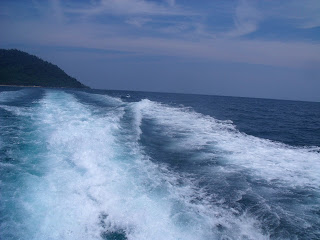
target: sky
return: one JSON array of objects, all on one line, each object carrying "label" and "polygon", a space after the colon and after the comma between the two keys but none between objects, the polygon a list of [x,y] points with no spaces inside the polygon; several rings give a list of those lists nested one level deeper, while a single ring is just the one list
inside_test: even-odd
[{"label": "sky", "polygon": [[67,73],[92,88],[103,89],[184,93],[299,100],[320,101],[320,0],[267,1],[233,0],[91,0],[84,1],[66,0],[0,0],[0,48],[16,48],[38,56],[57,65]]}]

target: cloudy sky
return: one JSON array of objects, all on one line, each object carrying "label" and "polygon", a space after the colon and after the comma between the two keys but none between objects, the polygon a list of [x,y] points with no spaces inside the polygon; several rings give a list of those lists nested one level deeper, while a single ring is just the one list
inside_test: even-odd
[{"label": "cloudy sky", "polygon": [[17,48],[38,56],[59,66],[70,75],[93,88],[166,92],[197,93],[206,94],[320,101],[320,0],[247,1],[243,0],[110,0],[67,1],[50,0],[0,0],[0,48]]}]

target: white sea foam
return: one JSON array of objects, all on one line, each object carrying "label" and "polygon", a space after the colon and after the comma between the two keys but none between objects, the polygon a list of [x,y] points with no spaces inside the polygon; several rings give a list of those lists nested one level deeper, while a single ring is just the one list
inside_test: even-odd
[{"label": "white sea foam", "polygon": [[[319,188],[320,176],[320,154],[312,148],[301,148],[288,146],[284,144],[244,134],[236,130],[235,126],[228,121],[219,121],[209,116],[205,116],[196,112],[180,108],[171,107],[144,99],[137,103],[143,117],[155,120],[159,124],[163,126],[163,130],[167,136],[171,136],[173,147],[180,151],[193,149],[212,148],[212,157],[219,156],[226,163],[249,170],[253,175],[264,178],[265,180],[288,184],[293,187],[298,186],[308,186],[314,188]],[[174,141],[176,135],[180,135],[178,141]]]},{"label": "white sea foam", "polygon": [[0,103],[4,103],[12,101],[17,100],[22,97],[26,95],[31,91],[27,89],[21,89],[23,90],[9,91],[4,91],[0,92]]},{"label": "white sea foam", "polygon": [[0,105],[0,109],[1,108],[9,112],[10,112],[15,115],[20,116],[31,116],[33,115],[32,110],[29,109],[31,108],[25,107],[10,106],[4,105]]},{"label": "white sea foam", "polygon": [[106,102],[114,106],[118,106],[124,103],[123,102],[121,99],[121,98],[116,97],[112,97],[108,95],[101,94],[97,94],[82,92],[78,92],[78,94],[85,96],[90,98],[104,103]]},{"label": "white sea foam", "polygon": [[[125,233],[128,240],[137,239],[141,240],[148,239],[182,239],[186,240],[209,239],[269,239],[260,232],[258,224],[255,220],[244,215],[236,216],[230,211],[210,204],[206,199],[205,193],[195,187],[192,182],[180,175],[169,171],[165,165],[159,165],[152,162],[135,141],[123,142],[121,136],[127,133],[126,129],[121,128],[120,122],[125,113],[124,109],[103,116],[91,114],[90,108],[80,103],[72,96],[63,92],[48,91],[45,97],[39,102],[39,106],[34,110],[36,128],[41,130],[41,138],[46,142],[36,143],[46,147],[41,151],[25,157],[30,159],[36,157],[41,159],[42,175],[28,175],[26,179],[27,190],[21,198],[26,213],[24,225],[26,232],[20,239],[102,239],[101,234]],[[144,114],[152,114],[152,111],[159,111],[159,122],[164,123],[168,121],[176,128],[180,124],[188,124],[195,129],[195,124],[190,123],[188,119],[181,119],[182,123],[174,124],[176,120],[166,112],[160,113],[162,107],[148,101],[142,101],[136,110],[140,111]],[[136,128],[141,124],[141,117],[138,113],[136,120]],[[224,123],[217,123],[223,127]]]}]

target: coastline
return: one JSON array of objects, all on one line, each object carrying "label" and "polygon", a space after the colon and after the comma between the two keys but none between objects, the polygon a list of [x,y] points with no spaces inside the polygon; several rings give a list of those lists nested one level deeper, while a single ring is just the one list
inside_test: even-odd
[{"label": "coastline", "polygon": [[38,86],[34,85],[32,86],[22,85],[1,85],[0,83],[0,87],[41,87],[43,86]]},{"label": "coastline", "polygon": [[20,88],[25,87],[39,88],[43,87],[41,88],[68,88],[83,89],[92,89],[89,87],[80,88],[78,87],[54,87],[50,86],[52,87],[45,86],[29,85],[30,86],[26,85],[1,85],[0,83],[0,87],[22,87]]}]

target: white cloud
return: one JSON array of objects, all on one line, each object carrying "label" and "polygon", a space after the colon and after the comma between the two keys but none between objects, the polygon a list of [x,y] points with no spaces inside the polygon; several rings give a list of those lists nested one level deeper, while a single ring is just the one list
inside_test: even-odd
[{"label": "white cloud", "polygon": [[289,22],[294,26],[298,28],[309,28],[320,27],[320,0],[291,0],[289,1],[270,1],[262,2],[260,8],[264,13],[265,17],[271,19],[279,21],[285,21]]},{"label": "white cloud", "polygon": [[103,14],[126,15],[189,15],[194,13],[185,11],[179,7],[177,7],[174,1],[168,1],[169,4],[162,4],[149,1],[141,0],[101,0],[98,4],[93,4],[89,7],[85,8],[70,8],[66,11],[77,13],[84,14],[88,16]]},{"label": "white cloud", "polygon": [[223,34],[223,36],[230,37],[236,37],[245,35],[253,32],[257,30],[259,21],[263,18],[261,14],[252,4],[245,0],[240,0],[238,5],[235,10],[234,20],[235,28],[230,31]]},{"label": "white cloud", "polygon": [[166,0],[169,6],[174,6],[175,4],[175,0]]},{"label": "white cloud", "polygon": [[311,28],[320,27],[320,1],[318,0],[311,0],[307,1],[295,1],[294,5],[292,5],[296,8],[291,10],[291,16],[296,18],[300,20],[299,23],[300,21],[299,27],[304,28]]},{"label": "white cloud", "polygon": [[[90,7],[78,4],[74,10],[81,15],[92,14],[120,14],[123,22],[112,23],[99,23],[91,18],[79,19],[79,15],[69,14],[71,5],[65,5],[56,0],[51,0],[58,5],[49,6],[50,10],[55,9],[57,19],[74,17],[73,21],[64,21],[64,24],[57,24],[44,16],[35,20],[23,21],[18,19],[1,21],[0,26],[3,31],[0,44],[28,44],[54,46],[79,47],[133,52],[142,55],[158,55],[205,59],[221,61],[251,63],[278,66],[303,67],[312,63],[320,64],[320,45],[291,40],[291,42],[254,40],[239,40],[238,36],[242,36],[256,30],[262,18],[266,17],[265,12],[262,13],[248,1],[240,1],[234,12],[234,18],[235,28],[231,31],[220,34],[211,33],[207,29],[207,25],[198,18],[183,18],[183,20],[158,19],[152,14],[172,14],[176,11],[180,14],[189,14],[179,10],[174,2],[161,4],[153,2],[138,0],[106,0],[91,4]],[[157,21],[159,27],[140,29],[145,30],[143,36],[132,31],[129,33],[127,24],[142,27],[152,21]],[[153,34],[157,31],[161,34]],[[167,21],[162,23],[158,21]]]},{"label": "white cloud", "polygon": [[[90,24],[74,24],[63,27],[44,23],[34,22],[23,22],[25,23],[10,24],[10,27],[6,26],[4,34],[0,41],[0,44],[17,43],[22,39],[24,44],[55,46],[76,47],[91,48],[105,50],[113,50],[131,52],[141,55],[150,56],[158,55],[213,60],[231,62],[238,62],[256,64],[262,64],[276,66],[301,67],[303,68],[309,65],[317,66],[320,62],[320,45],[307,43],[271,41],[247,40],[205,39],[205,38],[195,41],[183,39],[168,39],[156,37],[136,37],[122,36],[117,33],[117,27],[109,28],[106,35],[104,25]],[[33,34],[25,34],[34,31],[35,28],[39,30]],[[23,29],[23,31],[17,31],[18,28]]]},{"label": "white cloud", "polygon": [[64,16],[62,8],[60,2],[60,0],[51,0],[51,4],[53,15],[57,20],[57,21],[61,23],[62,22],[64,21]]},{"label": "white cloud", "polygon": [[136,18],[131,18],[127,20],[126,19],[126,23],[127,23],[134,26],[139,27],[141,27],[147,23],[152,21],[152,19],[150,18],[134,17]]}]

